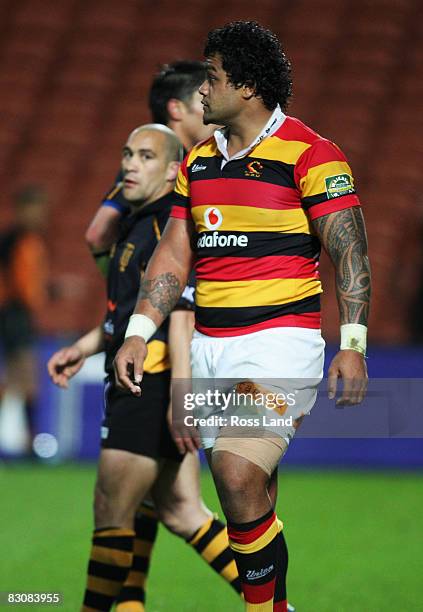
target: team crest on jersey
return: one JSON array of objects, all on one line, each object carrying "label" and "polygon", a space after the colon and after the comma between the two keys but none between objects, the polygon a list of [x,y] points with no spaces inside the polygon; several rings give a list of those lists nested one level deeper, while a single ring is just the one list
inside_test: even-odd
[{"label": "team crest on jersey", "polygon": [[325,178],[326,193],[329,199],[335,198],[339,197],[343,195],[354,193],[353,179],[351,175],[345,173],[332,176]]},{"label": "team crest on jersey", "polygon": [[119,270],[120,272],[124,272],[126,268],[135,249],[135,244],[128,242],[126,245],[122,254],[119,261]]},{"label": "team crest on jersey", "polygon": [[260,178],[262,174],[263,166],[258,160],[254,160],[247,164],[247,168],[245,171],[245,176],[256,178]]},{"label": "team crest on jersey", "polygon": [[223,216],[219,209],[215,207],[208,207],[204,213],[204,220],[206,227],[210,230],[214,230],[220,227],[223,221]]}]

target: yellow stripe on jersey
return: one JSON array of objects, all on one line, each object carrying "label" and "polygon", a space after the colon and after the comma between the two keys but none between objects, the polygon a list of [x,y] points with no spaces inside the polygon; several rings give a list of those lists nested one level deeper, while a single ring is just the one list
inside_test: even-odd
[{"label": "yellow stripe on jersey", "polygon": [[299,141],[286,141],[274,136],[265,139],[254,149],[254,158],[258,158],[281,162],[294,165],[298,160],[298,159],[311,145],[307,143]]},{"label": "yellow stripe on jersey", "polygon": [[302,198],[307,197],[327,192],[326,189],[325,179],[332,176],[340,174],[348,174],[351,178],[353,184],[352,172],[350,167],[347,162],[339,161],[334,161],[321,164],[310,168],[305,176],[300,181],[300,187]]},{"label": "yellow stripe on jersey", "polygon": [[144,371],[153,374],[162,372],[170,368],[170,364],[167,344],[160,340],[152,340],[147,344],[148,350],[147,358],[144,363]]},{"label": "yellow stripe on jersey", "polygon": [[175,187],[175,192],[185,197],[189,197],[190,193],[190,189],[188,181],[183,172],[181,168],[180,168],[178,172]]},{"label": "yellow stripe on jersey", "polygon": [[153,229],[156,236],[157,241],[160,241],[161,237],[161,234],[159,226],[157,219],[157,217],[154,217],[153,222]]},{"label": "yellow stripe on jersey", "polygon": [[213,136],[206,141],[202,144],[195,146],[188,155],[187,164],[188,168],[198,157],[210,157],[221,156],[221,154],[217,148],[216,142]]},{"label": "yellow stripe on jersey", "polygon": [[211,281],[199,279],[196,286],[196,304],[200,307],[229,307],[233,308],[244,307],[269,306],[278,305],[300,300],[322,292],[321,282],[313,277],[309,279],[284,279],[233,281]]},{"label": "yellow stripe on jersey", "polygon": [[123,182],[119,182],[110,192],[106,197],[105,199],[107,200],[111,199],[121,190],[123,186]]},{"label": "yellow stripe on jersey", "polygon": [[[227,231],[250,232],[250,231],[296,233],[312,234],[311,226],[304,210],[300,208],[291,210],[282,210],[226,205],[216,205],[221,213],[223,218],[222,224],[218,227],[218,231]],[[204,217],[205,211],[213,205],[213,202],[206,206],[196,206],[191,209],[192,216],[198,232],[211,231],[205,224]]]}]

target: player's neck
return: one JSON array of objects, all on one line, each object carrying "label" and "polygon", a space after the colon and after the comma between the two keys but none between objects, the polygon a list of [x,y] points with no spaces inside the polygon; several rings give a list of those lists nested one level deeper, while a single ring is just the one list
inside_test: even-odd
[{"label": "player's neck", "polygon": [[229,135],[228,142],[228,152],[231,157],[249,146],[257,137],[260,134],[272,115],[273,111],[267,109],[261,104],[257,104],[241,113],[227,126]]},{"label": "player's neck", "polygon": [[197,143],[192,141],[192,139],[186,134],[184,130],[181,126],[181,122],[175,121],[169,121],[167,125],[171,129],[173,130],[181,143],[185,151],[189,150]]},{"label": "player's neck", "polygon": [[137,213],[146,208],[150,205],[153,204],[166,195],[173,191],[173,183],[170,183],[158,191],[152,196],[145,201],[141,203],[138,202],[137,205],[131,205],[132,213]]}]

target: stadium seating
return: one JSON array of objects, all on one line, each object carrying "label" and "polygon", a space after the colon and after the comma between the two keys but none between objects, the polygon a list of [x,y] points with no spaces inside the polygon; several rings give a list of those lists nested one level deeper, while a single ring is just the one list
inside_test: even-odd
[{"label": "stadium seating", "polygon": [[[233,18],[256,18],[279,33],[294,64],[294,97],[289,111],[343,147],[353,166],[366,212],[376,288],[374,306],[375,338],[396,341],[407,339],[406,314],[414,295],[404,284],[393,285],[405,235],[408,239],[407,252],[414,258],[422,257],[420,245],[423,216],[416,205],[421,199],[422,122],[419,108],[423,85],[418,76],[423,59],[422,15],[419,0],[356,0],[320,0],[318,10],[313,0],[262,0],[253,6],[241,0],[213,3],[209,0],[186,0],[182,10],[175,10],[174,0],[158,0],[152,4],[142,0],[17,0],[0,4],[1,27],[4,34],[0,51],[0,117],[0,173],[5,201],[0,221],[3,225],[11,215],[6,201],[18,183],[43,182],[51,194],[52,226],[49,237],[54,257],[54,274],[76,275],[82,289],[75,297],[59,303],[60,314],[49,318],[49,331],[78,330],[94,324],[102,308],[102,288],[83,242],[83,233],[103,193],[112,182],[119,162],[119,150],[129,130],[148,119],[146,100],[151,75],[163,61],[187,57],[200,57],[206,31]],[[321,268],[326,284],[324,327],[328,337],[336,337],[337,321],[330,264],[324,258]],[[411,278],[412,259],[403,257],[404,278]],[[410,214],[415,227],[409,232]]]}]

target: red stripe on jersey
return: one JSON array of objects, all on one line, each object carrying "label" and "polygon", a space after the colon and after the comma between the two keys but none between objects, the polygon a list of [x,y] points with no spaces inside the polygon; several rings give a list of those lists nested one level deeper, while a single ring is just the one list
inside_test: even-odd
[{"label": "red stripe on jersey", "polygon": [[229,539],[239,544],[249,544],[253,542],[263,535],[275,521],[277,516],[273,513],[267,520],[260,524],[256,527],[250,530],[246,531],[239,531],[234,529],[228,525],[227,530]]},{"label": "red stripe on jersey", "polygon": [[326,163],[333,162],[348,162],[342,151],[334,143],[322,138],[318,140],[300,156],[296,163],[294,174],[296,184],[299,185],[302,178],[306,176],[310,168],[319,166]]},{"label": "red stripe on jersey", "polygon": [[319,134],[303,123],[295,117],[287,116],[281,127],[272,135],[286,141],[296,141],[303,142],[307,144],[312,144],[317,140],[321,138]]},{"label": "red stripe on jersey", "polygon": [[248,334],[265,329],[281,327],[294,327],[314,329],[321,329],[321,317],[319,312],[285,315],[247,326],[225,328],[211,327],[203,326],[196,321],[195,327],[199,332],[209,336],[218,337],[228,337]]},{"label": "red stripe on jersey", "polygon": [[177,205],[174,205],[171,210],[170,217],[172,217],[182,219],[186,219],[190,218],[191,214],[190,210],[187,208],[182,207]]},{"label": "red stripe on jersey", "polygon": [[258,258],[238,257],[214,257],[202,258],[197,262],[195,267],[197,279],[206,279],[212,281],[257,280],[284,279],[293,278],[319,278],[318,268],[319,264],[316,260],[298,256],[267,256]]},{"label": "red stripe on jersey", "polygon": [[246,206],[269,209],[276,209],[281,210],[285,209],[300,208],[301,206],[298,192],[293,188],[286,187],[264,182],[242,179],[222,178],[224,179],[216,179],[192,181],[190,184],[191,194],[191,206],[218,205]]},{"label": "red stripe on jersey", "polygon": [[[246,602],[253,604],[259,604],[271,600],[274,595],[275,585],[276,578],[273,579],[263,584],[249,584],[243,581],[242,586],[244,597]],[[273,605],[273,611],[275,608],[273,603]]]},{"label": "red stripe on jersey", "polygon": [[331,213],[340,211],[348,208],[360,206],[360,202],[358,196],[354,194],[350,194],[331,199],[322,203],[310,207],[307,211],[308,217],[312,220]]}]

